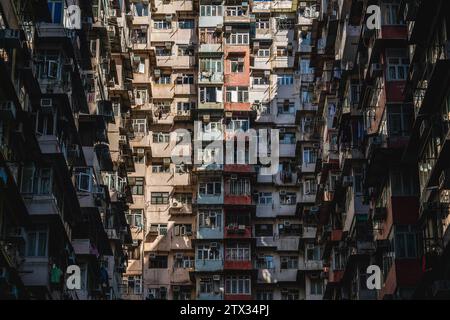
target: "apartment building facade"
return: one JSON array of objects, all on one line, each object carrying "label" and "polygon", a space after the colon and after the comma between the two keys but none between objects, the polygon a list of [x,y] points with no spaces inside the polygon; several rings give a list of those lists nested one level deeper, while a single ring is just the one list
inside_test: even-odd
[{"label": "apartment building facade", "polygon": [[[1,255],[0,294],[2,299],[121,299],[122,274],[126,269],[127,257],[123,245],[132,241],[125,214],[132,198],[127,186],[127,173],[135,168],[128,140],[119,138],[131,132],[130,111],[130,96],[126,88],[123,66],[128,63],[122,24],[126,22],[123,1],[98,2],[68,1],[2,1],[0,6],[1,98],[1,176],[0,209]],[[74,268],[79,270],[80,286],[72,287],[66,282]]]},{"label": "apartment building facade", "polygon": [[[318,40],[326,46],[316,61],[325,65],[318,73],[318,94],[322,96],[323,105],[319,105],[322,121],[318,129],[322,132],[321,163],[317,176],[318,190],[317,204],[320,208],[320,223],[317,241],[323,245],[324,274],[327,278],[324,299],[352,299],[356,300],[379,299],[448,298],[447,262],[445,237],[447,229],[446,184],[445,154],[446,114],[448,83],[447,71],[448,67],[448,4],[441,1],[328,1],[327,7],[322,7],[323,13]],[[381,288],[371,290],[367,284],[369,266],[378,266],[381,271]],[[375,5],[379,8],[379,26],[373,29],[369,21],[374,13],[369,7]]]},{"label": "apartment building facade", "polygon": [[[311,66],[313,21],[317,17],[315,1],[302,2],[284,1],[277,3],[269,1],[132,1],[130,5],[132,66],[134,100],[131,107],[135,137],[131,140],[136,169],[131,178],[136,185],[132,187],[133,203],[130,207],[130,221],[139,221],[131,228],[134,240],[129,252],[130,262],[123,282],[132,286],[128,299],[204,299],[208,300],[283,299],[320,299],[323,293],[322,266],[319,246],[315,245],[316,223],[314,219],[315,185],[315,164],[319,138],[312,135],[318,104],[313,100],[314,70]],[[276,174],[266,175],[257,163],[250,163],[251,130],[278,129],[280,164]],[[248,134],[244,148],[211,164],[208,159],[219,159],[228,145],[237,146],[236,138],[239,131]],[[173,151],[188,156],[176,164],[172,157]],[[310,220],[304,225],[301,215],[303,211]],[[182,130],[194,140],[183,139]]]}]

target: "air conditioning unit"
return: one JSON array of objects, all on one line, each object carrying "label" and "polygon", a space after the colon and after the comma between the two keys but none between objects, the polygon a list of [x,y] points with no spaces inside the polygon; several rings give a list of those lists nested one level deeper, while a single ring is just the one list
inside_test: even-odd
[{"label": "air conditioning unit", "polygon": [[165,42],[165,48],[167,49],[171,49],[172,47],[172,43],[170,42]]},{"label": "air conditioning unit", "polygon": [[180,286],[173,286],[172,288],[173,292],[179,292],[180,290]]},{"label": "air conditioning unit", "polygon": [[270,70],[265,70],[264,72],[264,76],[267,77],[269,77],[271,73]]},{"label": "air conditioning unit", "polygon": [[280,193],[280,196],[285,196],[286,195],[286,191],[280,191],[279,195]]},{"label": "air conditioning unit", "polygon": [[243,1],[241,5],[242,7],[243,8],[247,8],[248,7],[248,3],[246,0],[244,3]]},{"label": "air conditioning unit", "polygon": [[232,116],[232,112],[228,111],[225,112],[225,117],[227,118],[231,118]]},{"label": "air conditioning unit", "polygon": [[172,15],[170,14],[168,14],[165,16],[165,20],[168,22],[172,22]]},{"label": "air conditioning unit", "polygon": [[80,149],[79,145],[73,144],[72,146],[71,144],[68,150],[68,155],[71,157],[77,158],[80,157]]},{"label": "air conditioning unit", "polygon": [[140,155],[144,155],[145,153],[145,152],[144,148],[137,148],[136,151],[137,154]]},{"label": "air conditioning unit", "polygon": [[221,24],[217,24],[216,26],[216,30],[217,32],[221,32],[223,28],[223,25]]},{"label": "air conditioning unit", "polygon": [[176,259],[183,259],[183,253],[176,253],[175,256]]},{"label": "air conditioning unit", "polygon": [[245,230],[246,228],[246,226],[244,225],[238,225],[238,230]]},{"label": "air conditioning unit", "polygon": [[236,174],[232,174],[234,175],[231,175],[231,180],[237,180],[237,178],[238,178]]},{"label": "air conditioning unit", "polygon": [[313,143],[313,148],[320,148],[320,143]]},{"label": "air conditioning unit", "polygon": [[189,231],[190,232],[186,232],[186,236],[192,236],[193,234],[193,233]]},{"label": "air conditioning unit", "polygon": [[253,48],[255,49],[259,49],[259,42],[257,41],[256,40],[253,44]]},{"label": "air conditioning unit", "polygon": [[238,60],[239,63],[244,63],[245,59],[244,61],[244,57],[239,57]]},{"label": "air conditioning unit", "polygon": [[291,224],[291,222],[289,221],[284,221],[283,225],[286,227],[289,227]]},{"label": "air conditioning unit", "polygon": [[349,187],[353,185],[353,177],[349,176],[344,176],[343,179],[343,183],[342,183],[344,187]]},{"label": "air conditioning unit", "polygon": [[232,26],[227,25],[226,27],[225,25],[225,32],[227,33],[231,33],[232,29]]},{"label": "air conditioning unit", "polygon": [[220,275],[213,275],[213,280],[216,281],[220,281]]},{"label": "air conditioning unit", "polygon": [[172,202],[172,207],[176,207],[175,208],[180,206],[181,205],[177,202],[176,201]]},{"label": "air conditioning unit", "polygon": [[216,242],[211,242],[210,245],[211,248],[217,248],[218,247],[218,243]]},{"label": "air conditioning unit", "polygon": [[203,115],[203,121],[206,122],[210,122],[210,115]]},{"label": "air conditioning unit", "polygon": [[156,253],[149,253],[149,258],[151,259],[155,259],[156,257]]},{"label": "air conditioning unit", "polygon": [[159,78],[161,75],[161,70],[159,69],[154,69],[154,74],[155,78]]}]

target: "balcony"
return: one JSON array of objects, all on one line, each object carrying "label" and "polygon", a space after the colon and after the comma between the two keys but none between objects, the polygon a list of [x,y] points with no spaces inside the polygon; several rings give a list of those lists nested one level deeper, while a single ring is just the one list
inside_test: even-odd
[{"label": "balcony", "polygon": [[106,234],[107,232],[108,239],[113,240],[120,240],[120,234],[116,228],[105,228]]},{"label": "balcony", "polygon": [[224,233],[223,228],[219,227],[214,228],[200,227],[199,227],[197,231],[197,239],[223,239],[224,235]]},{"label": "balcony", "polygon": [[294,186],[299,184],[299,181],[297,180],[298,176],[297,173],[285,171],[282,171],[273,176],[275,185],[282,186],[287,186],[291,185]]},{"label": "balcony", "polygon": [[305,239],[316,239],[317,227],[311,227],[305,226],[303,227],[302,238]]},{"label": "balcony", "polygon": [[223,300],[223,292],[222,294],[220,290],[218,290],[217,293],[198,293],[197,295],[197,299],[200,300]]},{"label": "balcony", "polygon": [[152,91],[152,97],[155,99],[172,99],[174,96],[174,85],[170,84],[166,85],[167,84],[159,84],[153,83],[151,91]]},{"label": "balcony", "polygon": [[247,7],[239,6],[228,6],[225,11],[224,22],[226,24],[249,24],[251,20],[248,14],[248,5]]},{"label": "balcony", "polygon": [[166,67],[179,68],[177,69],[184,68],[190,68],[194,66],[195,64],[195,58],[191,56],[177,56],[171,55],[173,56],[156,56],[156,66],[159,67]]},{"label": "balcony", "polygon": [[[25,286],[42,287],[48,287],[50,279],[50,262],[48,257],[26,257],[21,269],[22,273],[21,278]],[[33,272],[28,272],[31,270]]]},{"label": "balcony", "polygon": [[97,249],[92,245],[90,239],[72,239],[72,245],[74,249],[75,254],[78,255],[97,255],[98,253]]},{"label": "balcony", "polygon": [[252,196],[243,194],[241,195],[236,195],[230,194],[226,192],[225,194],[223,203],[227,205],[252,205]]},{"label": "balcony", "polygon": [[185,268],[174,268],[170,274],[169,276],[172,284],[180,285],[181,284],[190,284],[190,280],[189,273],[193,271],[192,267],[191,269]]},{"label": "balcony", "polygon": [[223,53],[223,47],[222,43],[201,43],[199,47],[199,51],[198,52],[200,56],[207,55],[214,55],[221,56]]},{"label": "balcony", "polygon": [[224,266],[224,270],[252,270],[253,267],[252,262],[251,260],[229,260],[225,259]]},{"label": "balcony", "polygon": [[197,93],[197,91],[195,85],[177,85],[179,84],[175,85],[175,95],[196,95]]},{"label": "balcony", "polygon": [[200,260],[196,258],[195,261],[195,271],[198,272],[213,272],[222,271],[223,269],[223,261],[222,259],[214,260]]},{"label": "balcony", "polygon": [[270,60],[268,57],[256,57],[255,56],[254,61],[253,69],[264,70],[269,70],[271,69],[271,65]]},{"label": "balcony", "polygon": [[203,72],[199,72],[198,78],[198,82],[201,84],[222,84],[224,81],[224,77],[223,73],[216,72],[202,71]]},{"label": "balcony", "polygon": [[224,106],[222,102],[202,102],[200,101],[198,105],[198,109],[201,110],[223,110],[224,108]]},{"label": "balcony", "polygon": [[265,236],[261,237],[256,237],[256,246],[260,248],[276,248],[277,246],[277,241],[275,236]]},{"label": "balcony", "polygon": [[321,260],[309,260],[302,263],[300,264],[299,269],[299,270],[308,271],[319,271],[323,270],[323,261]]},{"label": "balcony", "polygon": [[192,204],[189,204],[179,203],[175,206],[173,202],[171,206],[170,205],[169,211],[170,215],[190,215],[193,213]]},{"label": "balcony", "polygon": [[252,227],[247,225],[230,224],[225,227],[225,233],[224,238],[231,239],[247,239],[252,237]]},{"label": "balcony", "polygon": [[297,278],[298,270],[296,269],[258,269],[257,282],[263,284],[275,284],[281,282],[296,282]]},{"label": "balcony", "polygon": [[174,12],[181,11],[192,11],[193,9],[193,1],[189,0],[175,0],[168,3],[163,2],[165,1],[155,1],[155,9],[156,13],[161,14],[173,14]]},{"label": "balcony", "polygon": [[295,151],[296,147],[296,144],[284,144],[280,143],[279,146],[279,157],[295,157],[296,155]]},{"label": "balcony", "polygon": [[225,18],[221,15],[217,16],[199,16],[199,26],[200,28],[205,27],[212,27],[216,28],[219,25],[223,25],[224,19]]}]

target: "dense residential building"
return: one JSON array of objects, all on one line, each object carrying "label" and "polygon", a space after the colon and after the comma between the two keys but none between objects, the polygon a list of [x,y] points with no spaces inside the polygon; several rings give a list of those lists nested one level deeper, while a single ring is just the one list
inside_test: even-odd
[{"label": "dense residential building", "polygon": [[[127,185],[127,172],[134,170],[131,150],[127,139],[120,139],[131,131],[130,112],[130,96],[126,88],[125,65],[130,64],[121,24],[126,23],[123,1],[99,1],[95,4],[83,1],[1,1],[0,30],[0,63],[1,73],[0,98],[1,181],[0,204],[0,298],[5,299],[121,299],[122,274],[126,269],[127,257],[123,245],[132,242],[125,214],[132,197]],[[72,265],[79,266],[80,287],[71,290],[66,283]]]},{"label": "dense residential building", "polygon": [[[4,0],[0,5],[0,299],[251,300],[340,300],[450,298],[449,215],[448,125],[450,108],[450,4],[443,0],[283,0],[279,1],[195,0]],[[66,269],[74,264],[80,268],[81,288],[72,291],[68,286]],[[372,266],[379,266],[381,287],[373,289],[367,284]]]}]

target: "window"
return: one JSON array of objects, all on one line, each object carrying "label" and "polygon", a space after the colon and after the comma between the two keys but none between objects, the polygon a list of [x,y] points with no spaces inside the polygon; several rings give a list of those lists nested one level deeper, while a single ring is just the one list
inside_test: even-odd
[{"label": "window", "polygon": [[149,268],[152,269],[166,269],[168,264],[168,256],[166,255],[158,255],[152,256],[151,252],[150,254],[149,261]]},{"label": "window", "polygon": [[222,64],[222,60],[216,59],[200,59],[200,72],[220,73],[223,71]]},{"label": "window", "polygon": [[57,80],[61,78],[61,60],[59,52],[50,50],[46,50],[44,51],[40,51],[37,56],[37,72],[40,79],[44,79]]},{"label": "window", "polygon": [[397,4],[393,4],[383,3],[382,10],[382,24],[385,25],[403,25],[404,23],[403,19],[399,19],[399,13],[398,15],[399,9],[399,5]]},{"label": "window", "polygon": [[227,87],[226,97],[226,101],[229,102],[236,102],[241,103],[248,102],[249,97],[248,88],[246,87]]},{"label": "window", "polygon": [[177,114],[180,115],[185,114],[189,114],[190,111],[194,109],[195,109],[195,102],[177,102]]},{"label": "window", "polygon": [[295,103],[287,100],[286,101],[277,103],[277,108],[278,114],[294,114],[295,112]]},{"label": "window", "polygon": [[137,295],[142,294],[142,278],[139,274],[135,276],[128,276],[126,280],[124,282],[124,289],[125,293],[130,294],[135,294]]},{"label": "window", "polygon": [[145,58],[144,56],[134,55],[133,60],[133,72],[135,73],[144,74],[145,72]]},{"label": "window", "polygon": [[175,193],[174,195],[174,199],[178,202],[182,204],[192,204],[192,194],[190,193]]},{"label": "window", "polygon": [[317,159],[317,153],[313,148],[309,147],[304,147],[303,150],[303,164],[312,164],[316,163]]},{"label": "window", "polygon": [[21,193],[32,193],[38,195],[47,195],[51,194],[52,190],[52,169],[48,168],[35,168],[31,165],[32,166],[25,166],[22,171]]},{"label": "window", "polygon": [[197,246],[197,259],[200,260],[220,260],[220,256],[219,245],[218,243],[211,243],[209,244],[202,244]]},{"label": "window", "polygon": [[183,74],[179,76],[178,76],[176,80],[176,84],[190,84],[190,85],[194,84],[194,75],[192,74]]},{"label": "window", "polygon": [[33,229],[27,232],[27,244],[26,242],[27,249],[26,254],[30,257],[43,257],[47,256],[47,251],[48,235],[47,230],[41,229]]},{"label": "window", "polygon": [[194,56],[195,52],[194,48],[193,46],[183,45],[178,45],[178,56]]},{"label": "window", "polygon": [[392,196],[416,196],[418,193],[418,188],[415,176],[413,173],[407,171],[403,172],[400,170],[395,170],[390,173],[391,189]]},{"label": "window", "polygon": [[234,32],[226,38],[226,43],[230,45],[245,45],[249,44],[249,34],[247,33],[240,33]]},{"label": "window", "polygon": [[297,196],[295,192],[288,192],[280,191],[280,204],[283,205],[296,205],[297,201]]},{"label": "window", "polygon": [[168,204],[169,202],[169,193],[167,192],[152,192],[151,195],[151,204]]},{"label": "window", "polygon": [[274,259],[272,255],[264,255],[262,256],[258,256],[256,261],[258,269],[274,269],[275,264],[274,263]]},{"label": "window", "polygon": [[52,21],[52,23],[57,24],[61,24],[62,22],[64,10],[63,1],[61,0],[49,0],[48,3],[48,8],[51,15]]},{"label": "window", "polygon": [[267,19],[257,18],[255,24],[256,29],[269,29],[270,25],[270,21],[271,20]]},{"label": "window", "polygon": [[139,2],[135,2],[134,4],[133,2],[134,10],[134,16],[144,17],[149,15],[148,7],[148,4],[146,3]]},{"label": "window", "polygon": [[221,211],[217,210],[200,210],[198,214],[199,227],[202,228],[209,228],[213,229],[218,228],[219,230],[222,226],[222,215]]},{"label": "window", "polygon": [[152,139],[153,143],[169,143],[170,141],[170,133],[154,132],[152,135]]},{"label": "window", "polygon": [[133,178],[129,178],[131,187],[131,193],[134,195],[143,195],[144,193],[144,177],[137,177]]},{"label": "window", "polygon": [[173,295],[173,300],[191,300],[191,288],[188,286],[180,286],[178,290],[175,290],[175,286],[172,287]]},{"label": "window", "polygon": [[253,76],[253,85],[269,85],[270,83],[269,77],[264,76],[260,75],[255,75],[257,76]]},{"label": "window", "polygon": [[241,16],[245,15],[246,11],[242,6],[227,6],[226,9],[226,16]]},{"label": "window", "polygon": [[199,92],[200,90],[200,102],[202,103],[217,102],[222,102],[222,89],[219,87],[200,87]]},{"label": "window", "polygon": [[282,144],[295,144],[296,142],[296,138],[295,133],[280,133],[279,136],[279,143]]},{"label": "window", "polygon": [[133,43],[143,44],[147,44],[147,27],[145,26],[141,26],[140,28],[136,28],[132,29],[131,39]]},{"label": "window", "polygon": [[262,57],[266,57],[269,58],[270,56],[270,49],[266,48],[268,49],[258,49],[257,53],[257,57],[264,58]]},{"label": "window", "polygon": [[273,292],[271,291],[257,291],[256,295],[256,299],[259,300],[269,301],[273,300]]},{"label": "window", "polygon": [[230,195],[240,196],[249,195],[250,195],[250,180],[248,179],[234,179],[236,180],[231,179],[230,182]]},{"label": "window", "polygon": [[161,173],[170,173],[170,158],[167,158],[168,162],[166,162],[162,164],[153,164],[152,167],[152,173],[156,173],[154,174]]},{"label": "window", "polygon": [[166,300],[167,298],[167,288],[165,287],[160,287],[156,288],[148,288],[147,297],[148,300]]},{"label": "window", "polygon": [[225,279],[225,293],[228,294],[250,294],[250,276],[227,276]]},{"label": "window", "polygon": [[322,280],[318,279],[310,279],[310,294],[313,295],[322,295],[323,293],[323,284]]},{"label": "window", "polygon": [[277,78],[277,84],[281,86],[288,85],[293,85],[293,75],[287,74],[283,74],[285,75],[278,75]]},{"label": "window", "polygon": [[156,29],[163,30],[167,30],[172,28],[172,23],[170,21],[164,20],[154,20],[154,28]]},{"label": "window", "polygon": [[317,188],[316,180],[312,179],[305,179],[305,180],[303,183],[303,194],[306,195],[312,195],[316,194]]},{"label": "window", "polygon": [[[215,283],[211,277],[201,277],[199,283],[199,292],[203,294],[207,294],[218,293],[219,289],[217,284]],[[217,285],[217,289],[216,287]]]},{"label": "window", "polygon": [[92,168],[76,167],[78,168],[74,168],[75,184],[77,191],[89,192],[93,192],[94,178],[92,171]]},{"label": "window", "polygon": [[415,258],[419,255],[417,251],[418,245],[417,232],[415,232],[411,226],[395,226],[395,254],[396,258]]},{"label": "window", "polygon": [[167,74],[163,74],[158,78],[156,79],[155,84],[164,85],[172,84],[171,83],[171,75]]},{"label": "window", "polygon": [[173,230],[174,236],[191,236],[192,234],[192,225],[190,224],[175,224]]},{"label": "window", "polygon": [[258,195],[258,203],[261,205],[272,205],[273,201],[272,197],[272,193],[270,192],[260,192]]},{"label": "window", "polygon": [[165,236],[167,235],[167,231],[168,229],[167,224],[157,224],[155,223],[150,225],[150,232],[153,233],[157,233],[159,237],[160,236]]},{"label": "window", "polygon": [[147,88],[136,88],[135,91],[135,103],[136,105],[140,105],[145,104],[148,100],[148,92]]},{"label": "window", "polygon": [[288,55],[288,48],[285,46],[281,46],[283,47],[277,47],[276,50],[277,50],[276,52],[276,56],[279,57],[287,57]]},{"label": "window", "polygon": [[255,227],[255,235],[256,237],[273,236],[273,225],[271,224],[256,224]]},{"label": "window", "polygon": [[243,73],[244,71],[244,63],[243,58],[231,58],[230,61],[230,72],[235,73]]},{"label": "window", "polygon": [[228,130],[237,131],[239,130],[246,131],[249,129],[249,120],[247,119],[233,119],[227,124],[227,128]]},{"label": "window", "polygon": [[132,227],[142,228],[143,226],[143,209],[131,209],[127,215],[126,217],[128,224]]},{"label": "window", "polygon": [[281,292],[281,300],[299,300],[299,291],[296,289],[282,289]]},{"label": "window", "polygon": [[158,56],[171,56],[172,54],[172,49],[164,46],[155,46],[155,55]]},{"label": "window", "polygon": [[222,37],[220,32],[219,32],[214,28],[199,28],[200,45],[201,44],[222,44]]},{"label": "window", "polygon": [[403,81],[407,79],[408,75],[409,63],[409,59],[406,50],[402,49],[388,49],[386,53],[388,66],[387,67],[388,72],[387,81]]},{"label": "window", "polygon": [[309,261],[317,261],[321,260],[321,252],[320,247],[312,244],[307,244],[306,251],[306,260]]},{"label": "window", "polygon": [[296,256],[280,256],[280,269],[298,269],[298,257]]},{"label": "window", "polygon": [[249,261],[250,259],[250,247],[248,244],[244,244],[234,243],[236,244],[231,244],[226,247],[225,252],[225,259],[229,261]]},{"label": "window", "polygon": [[132,121],[133,129],[134,133],[139,133],[144,134],[147,132],[146,128],[147,120],[145,119],[132,119]]},{"label": "window", "polygon": [[222,186],[221,182],[215,182],[211,181],[213,182],[200,182],[199,185],[199,195],[202,196],[217,196],[221,195],[222,191]]},{"label": "window", "polygon": [[133,151],[135,151],[135,154],[133,156],[133,160],[135,164],[145,164],[145,152],[144,148],[137,148]]},{"label": "window", "polygon": [[413,121],[413,117],[412,107],[408,106],[396,105],[387,105],[388,129],[390,136],[409,136],[412,128]]},{"label": "window", "polygon": [[185,269],[194,268],[195,264],[195,260],[194,257],[190,256],[185,256],[181,251],[180,253],[176,253],[174,256],[174,267],[177,268],[181,268]]},{"label": "window", "polygon": [[200,16],[223,16],[223,6],[219,5],[200,5]]},{"label": "window", "polygon": [[195,26],[194,20],[192,19],[182,19],[184,20],[179,20],[178,23],[180,29],[193,29]]}]

